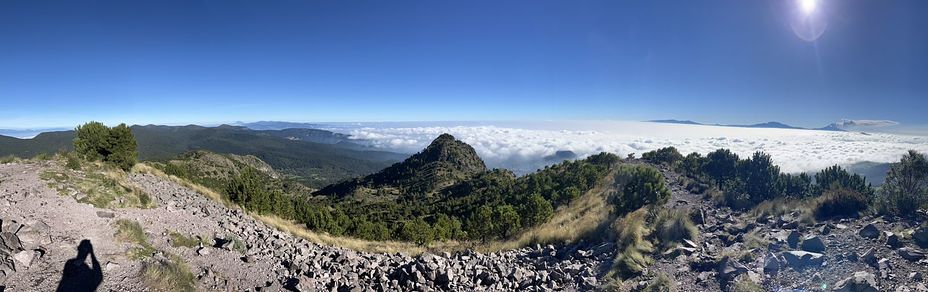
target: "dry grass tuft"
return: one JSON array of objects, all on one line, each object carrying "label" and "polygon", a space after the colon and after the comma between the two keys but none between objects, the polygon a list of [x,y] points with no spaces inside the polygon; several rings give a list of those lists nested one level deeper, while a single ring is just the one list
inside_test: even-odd
[{"label": "dry grass tuft", "polygon": [[616,274],[624,278],[640,274],[653,262],[649,254],[654,251],[654,245],[646,239],[651,231],[646,225],[647,221],[647,209],[641,208],[616,221],[613,227],[616,232],[616,237],[619,253],[613,261],[611,276]]},{"label": "dry grass tuft", "polygon": [[[485,252],[514,249],[537,244],[547,244],[569,242],[573,242],[583,238],[605,235],[610,223],[615,220],[613,212],[614,206],[609,203],[608,194],[614,189],[608,179],[581,196],[565,207],[557,210],[549,221],[529,229],[509,240],[490,242],[476,246],[477,250]],[[605,177],[612,177],[612,174]]]},{"label": "dry grass tuft", "polygon": [[685,239],[693,241],[698,241],[699,231],[695,224],[691,221],[689,213],[685,210],[672,210],[662,209],[657,215],[654,226],[655,226],[654,235],[662,250],[666,250],[675,247]]},{"label": "dry grass tuft", "polygon": [[168,255],[167,260],[163,260],[146,263],[143,267],[143,274],[146,285],[153,291],[196,291],[196,288],[194,276],[182,259],[175,255]]}]

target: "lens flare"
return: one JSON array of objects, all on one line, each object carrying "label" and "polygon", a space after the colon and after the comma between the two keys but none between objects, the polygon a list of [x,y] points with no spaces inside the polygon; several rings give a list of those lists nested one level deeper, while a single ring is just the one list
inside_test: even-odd
[{"label": "lens flare", "polygon": [[799,6],[802,12],[807,15],[814,13],[817,7],[817,1],[815,0],[799,0]]}]

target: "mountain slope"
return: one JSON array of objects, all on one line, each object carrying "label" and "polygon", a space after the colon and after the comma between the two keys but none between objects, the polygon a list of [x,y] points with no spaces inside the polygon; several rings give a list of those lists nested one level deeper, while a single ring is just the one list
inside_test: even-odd
[{"label": "mountain slope", "polygon": [[[294,176],[301,182],[313,187],[319,187],[348,178],[369,174],[406,157],[406,155],[381,151],[373,151],[366,147],[348,142],[344,135],[316,129],[298,129],[257,131],[245,128],[225,125],[216,127],[205,127],[193,125],[183,126],[166,126],[149,125],[130,127],[137,141],[140,160],[167,160],[189,151],[204,150],[223,154],[252,155],[263,160],[285,175]],[[71,150],[74,137],[74,131],[43,133],[32,139],[19,139],[0,136],[0,156],[11,155],[22,157],[31,157],[41,153],[52,154],[60,150]]]},{"label": "mountain slope", "polygon": [[398,191],[402,194],[428,194],[486,171],[486,167],[473,148],[448,134],[442,134],[422,151],[379,172],[360,178],[329,186],[320,191],[320,194],[329,195],[345,196],[366,189],[382,189],[386,188]]}]

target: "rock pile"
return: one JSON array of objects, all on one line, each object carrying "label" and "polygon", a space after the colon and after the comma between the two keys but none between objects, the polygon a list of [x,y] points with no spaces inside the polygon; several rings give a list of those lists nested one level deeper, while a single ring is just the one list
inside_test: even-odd
[{"label": "rock pile", "polygon": [[33,263],[41,259],[45,253],[45,249],[40,245],[51,244],[50,238],[41,231],[48,229],[46,224],[37,221],[30,224],[23,224],[11,219],[0,218],[0,283],[3,283],[6,277],[14,272],[28,269]]}]

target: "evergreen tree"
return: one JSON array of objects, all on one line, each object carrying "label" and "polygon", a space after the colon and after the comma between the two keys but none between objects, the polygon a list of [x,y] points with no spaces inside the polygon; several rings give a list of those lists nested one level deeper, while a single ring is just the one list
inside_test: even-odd
[{"label": "evergreen tree", "polygon": [[553,208],[551,203],[538,194],[530,195],[523,206],[522,216],[524,219],[525,226],[534,226],[546,222],[549,217],[553,214]]},{"label": "evergreen tree", "polygon": [[494,216],[497,220],[496,229],[496,234],[502,238],[506,238],[515,234],[521,227],[520,216],[512,206],[507,204],[508,205],[498,205],[494,211]]}]

